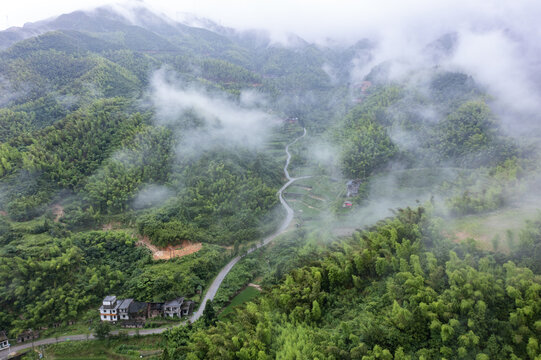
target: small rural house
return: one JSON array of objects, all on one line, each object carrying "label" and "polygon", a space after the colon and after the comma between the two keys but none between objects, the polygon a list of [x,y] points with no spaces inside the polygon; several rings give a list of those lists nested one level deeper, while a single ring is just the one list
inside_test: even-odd
[{"label": "small rural house", "polygon": [[39,332],[30,329],[23,332],[17,336],[17,343],[19,343],[31,340],[36,339],[39,337]]},{"label": "small rural house", "polygon": [[185,302],[184,298],[178,298],[171,301],[166,302],[164,305],[164,316],[172,317],[176,315],[178,317],[187,316],[193,313],[194,303],[193,301],[187,300]]},{"label": "small rural house", "polygon": [[165,302],[163,307],[164,311],[164,316],[170,317],[174,317],[175,315],[180,318],[181,316],[181,307],[184,301],[184,297],[180,297],[169,301]]},{"label": "small rural house", "polygon": [[182,315],[183,316],[188,316],[192,314],[195,305],[194,301],[188,300],[189,301],[184,301],[181,307]]},{"label": "small rural house", "polygon": [[163,314],[163,307],[164,303],[149,303],[148,306],[148,318],[154,318]]},{"label": "small rural house", "polygon": [[130,321],[139,322],[143,322],[147,319],[148,305],[146,302],[132,301],[129,306],[128,314],[128,318]]},{"label": "small rural house", "polygon": [[6,334],[4,331],[0,331],[0,351],[4,350],[8,350],[10,347],[10,345]]},{"label": "small rural house", "polygon": [[353,179],[355,180],[350,180],[346,183],[347,189],[347,197],[352,197],[358,195],[359,190],[361,183],[362,185],[362,180],[358,179]]},{"label": "small rural house", "polygon": [[147,318],[148,304],[145,302],[134,301],[133,299],[128,299],[132,301],[130,301],[127,312],[125,317],[120,318],[122,326],[128,328],[142,328],[144,325]]},{"label": "small rural house", "polygon": [[120,320],[128,320],[129,318],[129,308],[132,303],[133,303],[133,299],[123,299],[125,300],[120,300],[119,299],[120,303],[118,307],[118,315]]},{"label": "small rural house", "polygon": [[120,304],[117,300],[116,296],[106,296],[103,301],[102,305],[99,309],[100,313],[100,317],[102,321],[107,321],[116,322],[118,319],[118,308]]}]

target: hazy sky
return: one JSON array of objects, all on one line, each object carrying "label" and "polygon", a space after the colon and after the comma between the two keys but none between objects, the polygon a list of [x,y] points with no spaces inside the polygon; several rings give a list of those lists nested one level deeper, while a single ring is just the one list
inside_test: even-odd
[{"label": "hazy sky", "polygon": [[[515,27],[536,26],[540,15],[541,2],[536,0],[507,1],[499,0],[413,0],[407,1],[397,0],[212,0],[146,0],[151,7],[163,11],[172,18],[179,18],[184,11],[213,19],[221,24],[238,28],[266,28],[277,38],[287,31],[296,33],[303,37],[313,41],[321,41],[327,38],[339,38],[349,40],[361,36],[384,36],[414,33],[416,37],[423,33],[442,32],[451,27],[490,27],[495,25],[507,27],[511,24]],[[15,1],[4,1],[0,9],[0,28],[4,29],[9,26],[22,26],[25,22],[34,21],[83,8],[88,8],[114,2],[105,0],[17,0]]]}]

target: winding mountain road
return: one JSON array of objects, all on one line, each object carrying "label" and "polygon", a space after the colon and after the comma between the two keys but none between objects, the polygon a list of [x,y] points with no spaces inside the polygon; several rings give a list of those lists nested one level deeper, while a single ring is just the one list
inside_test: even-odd
[{"label": "winding mountain road", "polygon": [[[274,233],[267,237],[261,242],[249,249],[245,254],[237,256],[222,268],[209,287],[198,309],[190,318],[190,322],[195,322],[202,316],[206,306],[207,301],[213,299],[226,276],[231,270],[243,257],[268,244],[277,237],[285,232],[293,220],[294,212],[292,208],[288,205],[283,196],[283,191],[295,181],[302,179],[310,178],[312,176],[306,176],[294,178],[290,176],[288,169],[291,159],[291,154],[289,151],[289,147],[305,136],[307,132],[304,127],[303,134],[294,140],[285,147],[285,151],[287,155],[286,162],[283,170],[287,181],[279,190],[277,194],[279,198],[281,205],[285,208],[287,213],[286,217],[280,226]],[[62,342],[86,340],[91,339],[95,339],[95,336],[91,334],[64,336],[56,338],[48,338],[13,346],[8,350],[0,351],[0,360],[4,360],[8,358],[9,353],[17,352],[28,348]],[[131,331],[127,333],[129,336],[158,334],[170,329],[170,327],[163,327],[152,329],[141,329],[138,331]],[[110,334],[116,335],[119,331],[114,331]],[[186,322],[179,324],[183,326]]]},{"label": "winding mountain road", "polygon": [[190,319],[191,323],[197,321],[202,315],[205,309],[208,300],[212,300],[215,296],[225,277],[231,270],[243,257],[259,248],[268,244],[278,236],[285,232],[293,219],[294,213],[293,209],[289,206],[283,197],[283,191],[295,181],[306,177],[292,178],[288,171],[289,164],[291,159],[291,155],[288,148],[306,135],[306,130],[304,127],[303,131],[303,135],[297,138],[286,146],[285,150],[287,157],[284,169],[284,173],[288,181],[282,186],[278,192],[279,199],[282,206],[286,209],[287,213],[286,217],[279,228],[271,235],[266,238],[261,242],[249,249],[245,254],[237,256],[230,261],[218,274],[209,287],[204,297],[198,310],[194,313]]}]

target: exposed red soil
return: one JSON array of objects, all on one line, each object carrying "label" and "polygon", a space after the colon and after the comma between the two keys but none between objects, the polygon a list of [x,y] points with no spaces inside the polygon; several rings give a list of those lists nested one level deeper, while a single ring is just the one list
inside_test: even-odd
[{"label": "exposed red soil", "polygon": [[187,240],[183,240],[180,245],[170,245],[164,248],[157,247],[151,243],[148,237],[139,237],[138,246],[144,246],[148,248],[152,252],[154,260],[167,260],[172,258],[185,256],[194,253],[198,251],[202,248],[202,243],[192,243]]}]

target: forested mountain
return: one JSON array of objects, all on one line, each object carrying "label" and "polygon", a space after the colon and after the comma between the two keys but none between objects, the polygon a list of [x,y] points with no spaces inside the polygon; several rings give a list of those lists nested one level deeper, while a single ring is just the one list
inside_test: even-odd
[{"label": "forested mountain", "polygon": [[[281,90],[300,97],[307,88],[332,93],[327,75],[320,69],[325,52],[309,45],[300,50],[277,47],[260,47],[240,39],[165,21],[147,10],[138,9],[136,24],[106,7],[92,12],[76,12],[27,26],[21,32],[31,29],[32,36],[21,35],[25,40],[9,35],[18,32],[12,28],[1,33],[5,49],[0,52],[1,104],[1,204],[3,227],[0,253],[4,262],[0,300],[3,310],[0,327],[15,332],[77,318],[107,292],[120,290],[133,271],[111,262],[103,277],[115,275],[113,283],[101,278],[95,264],[80,252],[89,251],[102,234],[85,231],[100,228],[102,223],[119,221],[159,246],[174,245],[186,240],[205,244],[234,245],[235,252],[245,242],[253,242],[272,230],[276,223],[269,214],[278,204],[275,194],[281,183],[280,161],[269,155],[264,145],[255,152],[242,146],[210,148],[197,156],[182,147],[189,134],[205,126],[205,120],[189,113],[180,114],[179,122],[160,124],[155,108],[149,101],[152,73],[163,67],[173,72],[188,86],[220,96],[232,104],[240,104],[241,90],[251,89],[277,103],[283,101]],[[81,281],[89,276],[100,290],[88,294],[76,285],[70,298],[80,294],[82,300],[57,316],[55,292],[36,289],[23,295],[21,284],[40,275],[32,275],[23,269],[27,260],[45,269],[63,255],[82,266]],[[167,292],[179,295],[193,295],[218,268],[214,268],[186,286]],[[165,189],[169,196],[159,201],[138,201],[138,193],[150,187]],[[59,290],[80,280],[51,275],[41,282]],[[276,111],[278,116],[288,117],[294,104],[286,103],[278,106],[259,105],[259,111]],[[166,296],[153,290],[154,279],[130,294],[144,294],[150,300]],[[127,249],[147,263],[146,257],[133,241],[126,243]],[[11,273],[10,258],[21,263],[21,273]],[[90,242],[74,243],[70,238],[86,233]],[[15,314],[30,310],[37,315],[17,320]],[[30,251],[39,245],[51,258]],[[15,291],[25,299],[13,302]],[[115,247],[112,256],[125,256]],[[38,310],[40,304],[49,304],[47,309]],[[204,251],[205,262],[213,259]],[[191,264],[177,271],[189,271]],[[289,62],[292,69],[283,68]]]},{"label": "forested mountain", "polygon": [[[425,44],[418,64],[406,66],[403,58],[379,61],[377,40],[361,39],[351,45],[318,45],[291,34],[284,45],[257,31],[235,31],[198,18],[205,27],[191,27],[137,6],[127,14],[104,6],[91,11],[79,11],[0,32],[0,328],[12,338],[29,329],[47,328],[50,334],[74,333],[67,323],[87,329],[100,322],[96,309],[104,296],[111,294],[155,303],[183,296],[205,309],[202,320],[167,331],[161,341],[161,359],[539,359],[541,330],[541,243],[538,210],[538,134],[533,131],[520,141],[509,132],[509,120],[497,98],[472,75],[448,64],[458,47],[459,35],[452,31]],[[222,267],[231,266],[212,303],[200,304]],[[250,283],[258,298],[249,302],[242,295]]]}]

